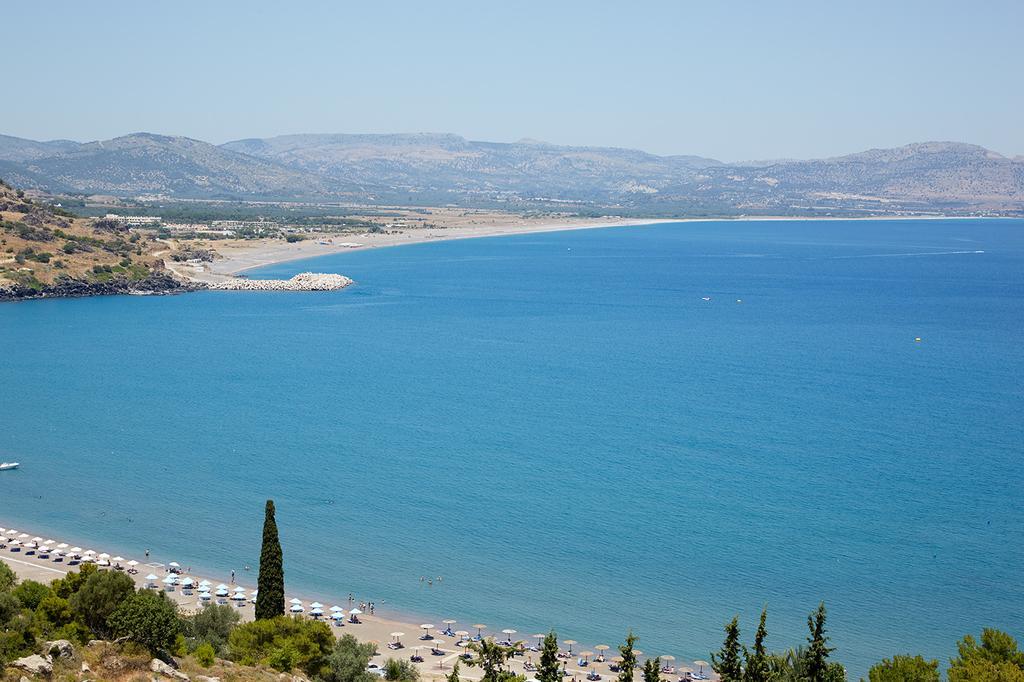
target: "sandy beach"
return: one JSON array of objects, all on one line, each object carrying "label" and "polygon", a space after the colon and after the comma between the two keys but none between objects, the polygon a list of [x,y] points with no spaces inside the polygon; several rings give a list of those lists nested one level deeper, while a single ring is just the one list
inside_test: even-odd
[{"label": "sandy beach", "polygon": [[[352,251],[439,241],[621,226],[647,225],[678,220],[656,219],[624,219],[611,217],[600,219],[575,219],[569,218],[539,221],[528,219],[503,221],[492,224],[478,224],[468,221],[441,228],[409,228],[379,232],[320,233],[314,237],[291,243],[278,239],[238,240],[211,240],[201,245],[216,252],[219,257],[212,262],[202,263],[182,263],[165,260],[166,266],[181,277],[205,283],[220,283],[250,269],[278,263]],[[181,242],[168,241],[176,248]]]},{"label": "sandy beach", "polygon": [[[286,588],[286,609],[294,598],[302,601],[302,617],[310,617],[311,604],[319,600],[323,604],[324,620],[330,624],[331,607],[338,606],[348,611],[359,607],[358,624],[345,619],[343,625],[332,624],[331,629],[337,637],[350,633],[361,641],[378,644],[378,652],[370,664],[382,665],[388,658],[407,658],[417,652],[424,660],[416,664],[423,679],[441,679],[451,672],[453,665],[467,649],[458,647],[459,636],[449,636],[443,632],[448,627],[457,634],[493,636],[500,640],[522,641],[527,650],[510,661],[510,668],[532,680],[534,675],[524,665],[539,662],[539,653],[530,650],[539,643],[538,633],[513,631],[503,624],[489,625],[456,622],[443,615],[426,623],[414,623],[389,609],[375,608],[372,615],[358,597],[297,594]],[[40,558],[27,543],[56,547],[64,542],[69,548],[76,547],[71,540],[38,536],[29,529],[22,528],[10,529],[4,524],[0,539],[9,545],[0,550],[0,557],[17,575],[19,580],[32,580],[47,584],[79,568],[49,559]],[[584,682],[594,672],[605,682],[613,680],[617,673],[610,669],[611,660],[618,655],[618,641],[588,644],[562,639],[572,634],[559,633],[563,655],[561,659],[569,676],[576,682]],[[154,584],[176,603],[183,614],[193,613],[204,606],[197,592],[186,593],[179,584],[169,591],[163,579],[172,574],[171,560],[144,554],[133,558],[139,562],[131,576],[139,589]],[[231,592],[242,586],[248,594],[255,589],[256,571],[248,572],[243,576],[215,576],[193,573],[185,561],[177,561],[182,566],[176,569],[179,580],[189,577],[197,584],[204,579],[210,581],[213,590],[223,584]],[[676,668],[661,677],[668,682],[688,680],[691,673],[702,673],[712,680],[717,676],[704,665],[678,665],[673,657],[667,662]],[[232,604],[245,622],[255,618],[252,601],[225,599],[219,603]],[[476,680],[481,679],[481,670],[464,665],[460,666],[460,678]],[[607,660],[599,662],[594,660],[601,646],[609,647],[603,652]],[[19,551],[12,551],[9,536],[19,540]],[[387,644],[399,640],[404,647],[392,650]],[[581,665],[580,655],[589,653],[587,665]],[[120,564],[126,568],[132,557],[126,557]],[[663,657],[670,652],[647,652]],[[117,570],[112,567],[101,566],[101,570]],[[82,554],[91,550],[82,544]],[[98,550],[92,555],[98,557],[104,553]],[[147,580],[147,576],[156,576],[157,580]],[[210,603],[218,602],[215,596]]]}]

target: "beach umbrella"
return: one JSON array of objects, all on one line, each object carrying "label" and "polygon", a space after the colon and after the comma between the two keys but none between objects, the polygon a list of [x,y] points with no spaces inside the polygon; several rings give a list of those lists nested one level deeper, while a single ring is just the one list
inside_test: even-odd
[{"label": "beach umbrella", "polygon": [[708,663],[708,662],[701,660],[696,660],[695,659],[694,664],[699,666],[700,670],[699,669],[699,674],[703,674],[703,667],[709,664]]},{"label": "beach umbrella", "polygon": [[342,612],[338,612],[332,613],[330,617],[333,619],[337,620],[339,619],[343,619],[345,615],[343,611]]},{"label": "beach umbrella", "polygon": [[312,609],[323,608],[323,604],[320,603],[316,601],[315,601],[310,605]]},{"label": "beach umbrella", "polygon": [[330,608],[330,611],[334,613],[343,612],[344,610],[342,607],[335,605]]},{"label": "beach umbrella", "polygon": [[30,539],[34,542],[42,542],[43,538],[39,536],[36,536]]},{"label": "beach umbrella", "polygon": [[483,624],[475,624],[471,627],[478,629],[478,637],[482,637],[482,629],[486,628],[487,626]]},{"label": "beach umbrella", "polygon": [[241,586],[236,586],[233,591],[237,593],[242,593],[247,592],[245,588]]},{"label": "beach umbrella", "polygon": [[149,581],[156,580],[158,579],[158,575],[157,577],[156,575],[151,573],[144,578]]},{"label": "beach umbrella", "polygon": [[188,577],[185,577],[181,582],[182,586],[191,587],[194,583],[193,579]]},{"label": "beach umbrella", "polygon": [[363,611],[357,608],[354,608],[349,611],[350,616],[351,615],[359,615],[363,613]]},{"label": "beach umbrella", "polygon": [[64,549],[68,548],[68,545],[69,544],[61,542],[63,543],[59,543],[57,546],[58,549]]},{"label": "beach umbrella", "polygon": [[18,546],[22,543],[19,540],[15,539],[13,540],[12,540],[8,543],[12,546]]},{"label": "beach umbrella", "polygon": [[68,551],[73,554],[81,554],[82,552],[82,548],[75,546],[77,547],[73,547]]},{"label": "beach umbrella", "polygon": [[428,630],[433,628],[436,626],[433,624],[421,624],[420,627],[421,629]]},{"label": "beach umbrella", "polygon": [[572,646],[578,643],[578,642],[574,640],[569,639],[567,640],[563,640],[563,644],[565,644],[568,648],[568,652],[571,656],[572,652]]},{"label": "beach umbrella", "polygon": [[227,590],[228,586],[222,583],[221,583],[216,586],[217,591],[218,590]]},{"label": "beach umbrella", "polygon": [[322,608],[312,608],[309,614],[315,617],[322,616],[323,612]]},{"label": "beach umbrella", "polygon": [[590,657],[594,656],[594,652],[590,651],[582,651],[584,652],[580,652],[579,656],[584,658],[585,661],[589,660]]},{"label": "beach umbrella", "polygon": [[469,632],[465,630],[458,630],[460,631],[455,631],[455,635],[460,637],[461,638],[465,638],[469,636]]},{"label": "beach umbrella", "polygon": [[512,635],[517,633],[517,631],[513,629],[504,629],[503,628],[502,633],[508,635],[510,640]]},{"label": "beach umbrella", "polygon": [[667,661],[671,662],[676,660],[674,656],[670,655],[664,655],[659,658],[663,661]]},{"label": "beach umbrella", "polygon": [[451,625],[457,623],[457,621],[453,619],[446,619],[441,622],[447,625]]},{"label": "beach umbrella", "polygon": [[110,564],[109,560],[104,559],[100,559],[96,562],[98,566],[109,566]]},{"label": "beach umbrella", "polygon": [[129,560],[127,563],[128,566],[133,568],[138,565],[139,565],[139,562],[135,560]]},{"label": "beach umbrella", "polygon": [[227,589],[219,586],[215,593],[217,597],[224,597],[228,596],[229,593]]},{"label": "beach umbrella", "polygon": [[174,568],[180,568],[180,564],[177,562],[171,561],[168,565],[169,567]]},{"label": "beach umbrella", "polygon": [[56,541],[52,539],[48,539],[43,542],[44,545],[46,545],[52,544]]},{"label": "beach umbrella", "polygon": [[608,645],[604,644],[600,644],[595,646],[595,649],[601,653],[598,655],[603,655],[605,651],[606,651],[611,647]]},{"label": "beach umbrella", "polygon": [[199,582],[200,587],[205,587],[210,586],[213,584],[211,582],[205,579],[204,579]]},{"label": "beach umbrella", "polygon": [[172,575],[169,575],[163,578],[161,582],[167,585],[174,585],[177,581],[176,577]]},{"label": "beach umbrella", "polygon": [[406,633],[402,632],[394,632],[390,633],[391,638],[392,636],[396,641],[396,642],[400,640],[400,638]]},{"label": "beach umbrella", "polygon": [[90,549],[83,552],[83,555],[88,556],[92,556],[96,554],[96,552],[95,551]]},{"label": "beach umbrella", "polygon": [[18,536],[19,539],[23,540],[30,537],[29,536],[27,533],[20,533]]},{"label": "beach umbrella", "polygon": [[300,613],[304,610],[301,604],[294,604],[290,607],[290,611],[294,613]]},{"label": "beach umbrella", "polygon": [[124,558],[120,556],[116,556],[111,559],[112,562],[120,562],[124,561]]},{"label": "beach umbrella", "polygon": [[199,594],[199,598],[204,601],[208,601],[212,598],[210,593],[208,592],[200,592]]},{"label": "beach umbrella", "polygon": [[30,542],[25,543],[25,547],[30,548],[35,548],[37,547],[37,543],[33,541],[28,541]]},{"label": "beach umbrella", "polygon": [[110,559],[110,555],[106,553],[102,553],[98,555],[99,560],[100,559],[108,560]]},{"label": "beach umbrella", "polygon": [[245,601],[247,598],[245,594],[243,593],[236,593],[229,597],[233,600],[240,601]]},{"label": "beach umbrella", "polygon": [[289,603],[293,605],[300,605],[302,604],[301,600],[300,600],[296,598],[292,598]]}]

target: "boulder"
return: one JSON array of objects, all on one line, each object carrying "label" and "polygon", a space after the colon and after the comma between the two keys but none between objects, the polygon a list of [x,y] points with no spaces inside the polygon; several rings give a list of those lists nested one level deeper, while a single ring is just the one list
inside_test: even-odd
[{"label": "boulder", "polygon": [[190,679],[188,675],[177,670],[172,666],[157,658],[153,658],[150,663],[149,669],[153,672],[159,674],[185,681]]},{"label": "boulder", "polygon": [[62,640],[49,641],[44,643],[43,651],[52,657],[63,658],[73,658],[74,654],[74,648],[71,642],[67,640],[61,639]]},{"label": "boulder", "polygon": [[52,673],[52,664],[49,659],[38,655],[31,655],[12,661],[9,665],[14,668],[18,669],[33,675],[42,675],[47,676]]},{"label": "boulder", "polygon": [[221,682],[221,679],[217,677],[212,677],[200,675],[197,675],[195,679],[196,682]]},{"label": "boulder", "polygon": [[84,674],[91,672],[91,669],[88,664],[89,663],[83,662],[81,666],[81,673]]}]

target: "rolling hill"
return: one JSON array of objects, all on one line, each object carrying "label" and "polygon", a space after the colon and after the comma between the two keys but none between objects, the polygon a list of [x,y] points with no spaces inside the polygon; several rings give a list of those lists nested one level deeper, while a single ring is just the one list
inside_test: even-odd
[{"label": "rolling hill", "polygon": [[474,141],[450,134],[406,134],[384,135],[310,134],[233,141],[219,146],[187,138],[138,133],[105,141],[82,143],[64,141],[38,142],[0,135],[0,176],[19,186],[57,192],[129,196],[158,195],[174,198],[317,200],[526,208],[559,206],[585,212],[659,215],[938,211],[943,212],[1024,211],[1024,158],[1009,158],[975,145],[951,142],[928,142],[825,159],[729,163],[693,156],[659,156],[631,149],[559,146],[530,140],[508,143]]}]

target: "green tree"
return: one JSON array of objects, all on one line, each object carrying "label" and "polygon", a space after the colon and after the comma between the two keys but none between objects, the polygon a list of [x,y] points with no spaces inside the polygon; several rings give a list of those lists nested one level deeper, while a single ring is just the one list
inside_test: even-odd
[{"label": "green tree", "polygon": [[808,624],[809,634],[807,639],[808,645],[807,653],[806,673],[810,682],[826,682],[829,667],[828,658],[834,648],[827,647],[828,639],[826,632],[826,609],[823,601],[816,610],[808,616]]},{"label": "green tree", "polygon": [[232,659],[244,665],[266,664],[283,672],[295,668],[300,668],[309,676],[323,675],[327,669],[327,659],[334,645],[334,638],[327,624],[320,621],[279,616],[274,618],[245,623],[233,629],[229,637],[229,649]]},{"label": "green tree", "polygon": [[17,577],[13,570],[4,562],[0,561],[0,592],[10,591],[17,582]]},{"label": "green tree", "polygon": [[197,662],[204,668],[208,668],[214,664],[216,656],[216,653],[214,648],[209,642],[203,641],[196,649],[194,654]]},{"label": "green tree", "polygon": [[75,612],[90,629],[102,638],[108,638],[112,633],[107,621],[124,600],[132,596],[135,590],[133,581],[128,575],[114,571],[97,571],[90,574],[78,590],[70,598],[70,605]]},{"label": "green tree", "polygon": [[655,659],[649,659],[645,661],[643,668],[643,678],[644,682],[661,682],[660,674],[661,662],[660,657],[656,657]]},{"label": "green tree", "polygon": [[257,600],[255,606],[255,617],[259,620],[277,617],[285,614],[283,559],[275,516],[275,507],[272,500],[267,500],[265,510],[265,519],[263,529],[263,536],[259,567]]},{"label": "green tree", "polygon": [[738,617],[734,617],[724,628],[726,635],[722,648],[718,653],[711,652],[712,667],[719,675],[722,682],[741,682],[743,674],[740,652]]},{"label": "green tree", "polygon": [[619,646],[619,649],[622,659],[620,671],[617,677],[618,682],[632,682],[636,663],[636,656],[634,646],[638,639],[630,630],[627,636],[625,643]]},{"label": "green tree", "polygon": [[868,674],[869,682],[940,682],[939,662],[935,660],[927,661],[921,656],[897,655],[890,659],[884,659],[870,668]]},{"label": "green tree", "polygon": [[327,660],[326,670],[320,677],[325,682],[380,682],[377,676],[367,671],[369,661],[376,652],[376,646],[372,644],[360,644],[353,635],[346,634],[336,643]]},{"label": "green tree", "polygon": [[240,618],[236,608],[226,605],[206,605],[193,615],[183,620],[183,626],[184,634],[190,639],[193,647],[197,646],[201,643],[208,643],[213,647],[215,654],[221,655],[225,652],[231,631],[239,624]]},{"label": "green tree", "polygon": [[478,642],[471,644],[469,648],[476,654],[466,662],[471,667],[480,667],[483,673],[481,682],[501,682],[518,678],[514,674],[504,668],[505,662],[513,653],[514,647],[507,647],[498,643],[491,638],[486,638]]},{"label": "green tree", "polygon": [[51,587],[56,595],[65,599],[69,599],[71,595],[79,591],[89,577],[98,572],[98,567],[94,564],[88,563],[80,566],[78,571],[70,572],[62,578],[51,581]]},{"label": "green tree", "polygon": [[417,682],[419,679],[419,670],[410,661],[388,658],[383,667],[384,679],[393,682]]},{"label": "green tree", "polygon": [[40,601],[35,610],[36,622],[41,631],[47,632],[71,624],[75,619],[75,615],[68,601],[51,593]]},{"label": "green tree", "polygon": [[758,628],[755,635],[753,650],[749,652],[744,646],[744,657],[745,661],[744,676],[745,682],[768,682],[772,679],[768,659],[768,655],[764,643],[767,636],[766,621],[767,610],[765,606],[761,614]]},{"label": "green tree", "polygon": [[35,610],[41,601],[52,594],[52,589],[48,586],[33,580],[24,580],[17,585],[11,592],[17,597],[23,606],[31,610]]},{"label": "green tree", "polygon": [[983,681],[1004,682],[1024,682],[1024,653],[1019,650],[1016,640],[1009,634],[996,629],[985,628],[982,632],[980,645],[972,635],[966,635],[958,644],[958,657],[951,660],[948,673],[949,682],[979,682]]},{"label": "green tree", "polygon": [[561,666],[558,657],[559,648],[556,631],[552,630],[545,637],[543,641],[540,657],[539,666],[536,672],[536,679],[540,682],[560,682],[562,677],[561,672]]},{"label": "green tree", "polygon": [[180,626],[176,605],[162,592],[143,590],[125,599],[108,619],[114,635],[119,638],[125,638],[147,648],[154,655],[170,649],[174,646]]},{"label": "green tree", "polygon": [[15,595],[9,592],[0,592],[0,629],[2,629],[17,615],[22,611],[22,604]]}]

